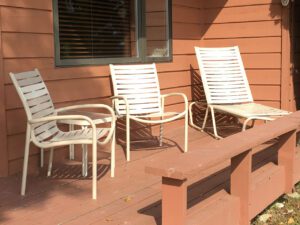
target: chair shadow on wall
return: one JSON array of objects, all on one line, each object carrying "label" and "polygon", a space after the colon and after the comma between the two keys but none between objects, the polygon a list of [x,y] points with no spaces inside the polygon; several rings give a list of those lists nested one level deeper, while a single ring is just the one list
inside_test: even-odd
[{"label": "chair shadow on wall", "polygon": [[[190,65],[191,85],[191,90],[192,102],[199,102],[199,104],[193,107],[193,121],[197,126],[202,127],[203,122],[207,105],[203,84],[201,78],[199,71],[194,68]],[[216,121],[218,129],[222,137],[225,137],[241,131],[241,124],[236,117],[234,117],[225,114],[215,113]],[[213,129],[212,125],[211,114],[209,114],[205,130],[208,134],[213,136]]]}]

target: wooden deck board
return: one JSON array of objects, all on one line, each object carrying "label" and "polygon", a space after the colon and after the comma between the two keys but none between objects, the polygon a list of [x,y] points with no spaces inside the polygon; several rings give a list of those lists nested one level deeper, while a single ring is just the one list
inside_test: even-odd
[{"label": "wooden deck board", "polygon": [[[80,162],[61,165],[55,165],[52,178],[45,178],[44,171],[38,176],[30,176],[28,180],[27,196],[23,198],[19,196],[20,176],[15,176],[3,179],[0,179],[0,224],[66,224],[70,225],[83,224],[107,224],[111,225],[122,224],[131,224],[156,225],[160,224],[160,201],[161,199],[160,188],[161,183],[160,178],[145,174],[144,171],[145,164],[152,159],[161,157],[161,160],[183,154],[177,146],[171,141],[176,141],[180,145],[183,141],[183,137],[182,126],[165,135],[166,144],[167,148],[138,148],[132,152],[132,161],[128,163],[125,162],[124,153],[120,147],[117,148],[117,157],[116,178],[110,178],[109,171],[106,166],[99,166],[99,170],[103,173],[99,178],[98,183],[98,200],[94,202],[91,198],[91,178],[82,179]],[[228,182],[229,172],[228,168],[229,162],[225,162],[203,172],[201,182],[193,183],[200,178],[191,179],[189,186],[189,207],[193,207],[195,203],[200,201],[223,189],[228,187]],[[209,136],[193,129],[190,129],[190,142],[197,140],[201,140],[201,144],[217,141]],[[274,156],[267,153],[261,153],[257,157],[257,163],[263,161],[267,161]],[[101,160],[100,163],[107,164],[108,160]],[[201,145],[197,150],[201,151]],[[208,174],[214,174],[207,178]]]}]

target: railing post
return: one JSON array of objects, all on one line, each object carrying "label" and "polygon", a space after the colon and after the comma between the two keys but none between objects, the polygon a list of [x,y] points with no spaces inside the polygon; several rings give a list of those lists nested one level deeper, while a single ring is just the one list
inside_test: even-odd
[{"label": "railing post", "polygon": [[180,180],[163,177],[162,180],[162,225],[183,225],[186,223],[187,205],[187,189],[186,180]]},{"label": "railing post", "polygon": [[278,164],[284,167],[285,169],[285,191],[286,193],[290,193],[293,191],[294,183],[295,161],[296,153],[296,130],[287,133],[279,137],[279,143],[278,160]]},{"label": "railing post", "polygon": [[249,150],[245,152],[236,156],[231,159],[231,183],[230,185],[231,195],[236,196],[240,198],[240,225],[250,225],[250,214],[249,210],[251,201],[250,198],[251,173],[252,167],[252,154],[251,150]]}]

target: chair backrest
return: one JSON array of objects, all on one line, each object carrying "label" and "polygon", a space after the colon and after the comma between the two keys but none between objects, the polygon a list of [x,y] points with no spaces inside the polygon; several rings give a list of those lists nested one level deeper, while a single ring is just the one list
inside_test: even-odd
[{"label": "chair backrest", "polygon": [[251,92],[247,78],[242,60],[239,49],[236,45],[235,47],[217,48],[203,48],[195,47],[196,54],[203,84],[207,102],[209,104],[229,104],[240,103],[253,102],[253,98]]},{"label": "chair backrest", "polygon": [[[55,109],[48,91],[46,86],[38,70],[36,68],[35,70],[26,72],[18,73],[14,74],[13,72],[9,74],[14,85],[21,100],[25,110],[28,120],[41,118],[47,116],[56,115]],[[59,131],[57,126],[56,121],[46,122],[47,123],[38,124],[33,127],[33,133],[38,141],[42,141],[50,137]]]},{"label": "chair backrest", "polygon": [[[137,65],[110,65],[113,87],[114,95],[119,95],[124,96],[127,98],[129,106],[129,113],[134,115],[154,113],[160,113],[162,109],[161,107],[160,90],[157,73],[156,67],[154,63],[153,64]],[[124,101],[118,100],[115,106],[118,114],[122,115],[126,114],[125,105]]]}]

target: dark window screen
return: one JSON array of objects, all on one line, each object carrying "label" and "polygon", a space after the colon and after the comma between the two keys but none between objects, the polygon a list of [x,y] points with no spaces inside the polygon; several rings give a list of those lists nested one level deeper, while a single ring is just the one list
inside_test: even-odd
[{"label": "dark window screen", "polygon": [[109,58],[132,57],[136,55],[135,38],[135,26],[134,22],[135,20],[130,17],[134,14],[134,7],[130,0],[58,0],[59,31],[60,59],[73,59],[104,58]]}]

